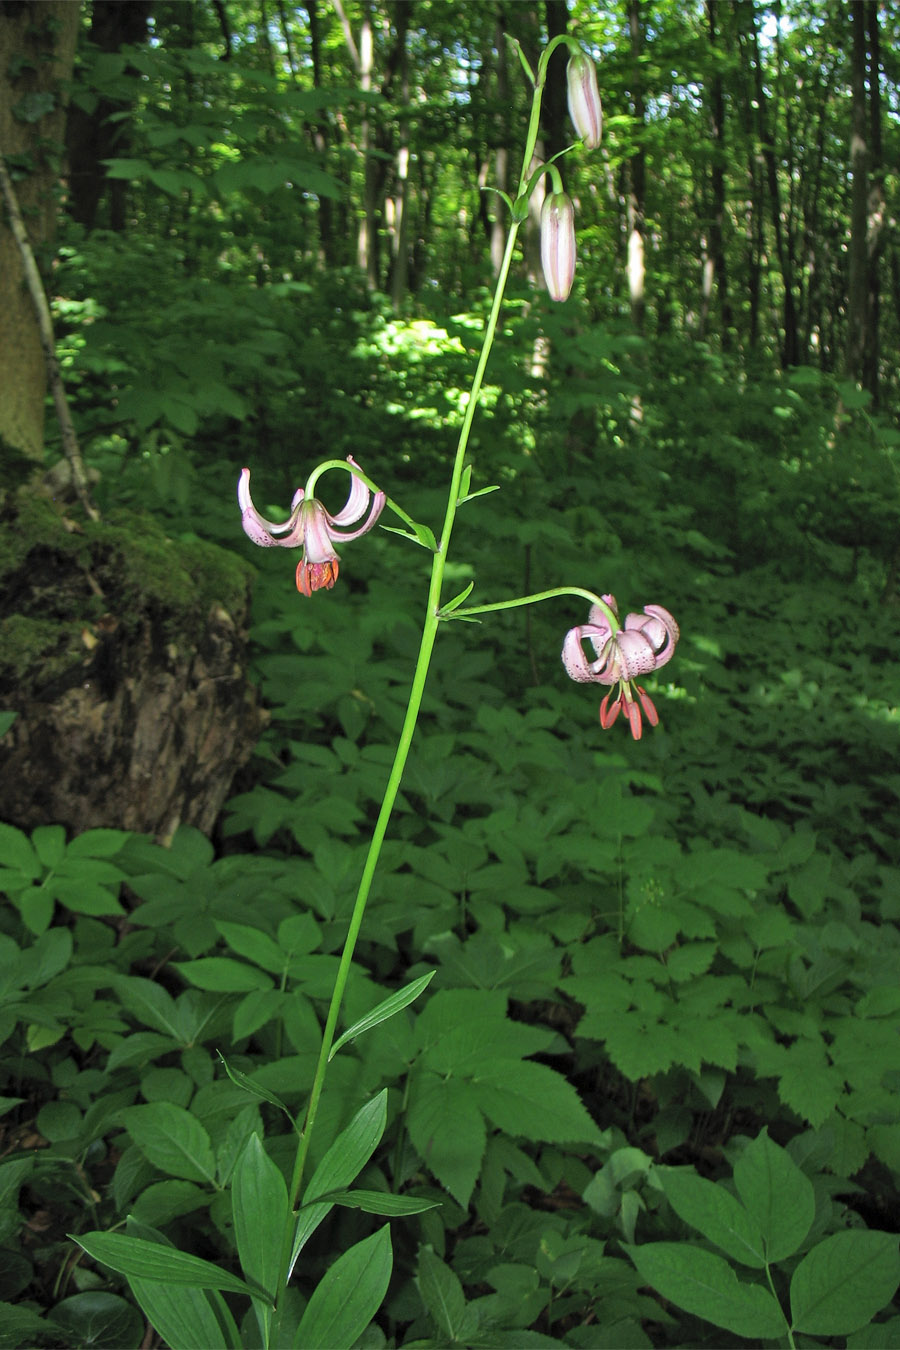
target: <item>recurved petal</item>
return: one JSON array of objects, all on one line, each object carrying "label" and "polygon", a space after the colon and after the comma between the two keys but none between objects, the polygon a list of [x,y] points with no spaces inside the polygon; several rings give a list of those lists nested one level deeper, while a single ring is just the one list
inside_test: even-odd
[{"label": "recurved petal", "polygon": [[662,666],[670,660],[679,637],[679,628],[672,615],[662,606],[646,606],[643,615],[634,613],[627,615],[625,622],[626,631],[643,633],[653,648],[656,660],[656,667]]},{"label": "recurved petal", "polygon": [[[329,524],[340,526],[352,524],[359,520],[365,512],[371,496],[370,490],[357,475],[351,473],[350,478],[351,485],[347,501],[340,511],[333,515],[329,513]],[[353,465],[352,457],[348,457],[348,461]]]},{"label": "recurved petal", "polygon": [[593,669],[593,663],[589,662],[583,648],[582,641],[585,636],[591,636],[584,625],[570,629],[565,638],[562,653],[562,660],[569,677],[578,682],[592,682],[598,678]]},{"label": "recurved petal", "polygon": [[[242,516],[242,526],[245,532],[256,545],[266,547],[277,546],[294,547],[303,542],[296,495],[288,521],[280,523],[272,522],[261,516],[253,505],[249,489],[250,469],[245,467],[241,472],[238,487],[238,498]],[[285,538],[277,538],[282,534]]]},{"label": "recurved petal", "polygon": [[[354,531],[338,530],[332,530],[332,537],[341,541],[356,539],[370,530],[376,523],[384,507],[386,500],[385,494],[380,491],[372,495],[372,500],[369,513],[362,525]],[[369,490],[365,489],[368,495]]]}]

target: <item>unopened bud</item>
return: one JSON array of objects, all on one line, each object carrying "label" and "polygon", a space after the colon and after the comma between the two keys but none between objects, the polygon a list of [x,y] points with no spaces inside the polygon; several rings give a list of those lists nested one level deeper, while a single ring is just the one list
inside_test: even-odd
[{"label": "unopened bud", "polygon": [[557,302],[568,299],[573,283],[576,259],[573,203],[566,193],[555,193],[546,195],[541,211],[541,254],[544,276],[550,297]]},{"label": "unopened bud", "polygon": [[577,53],[570,58],[567,67],[568,101],[570,115],[576,131],[587,149],[595,149],[600,145],[602,130],[602,112],[595,67],[592,61],[583,53]]}]

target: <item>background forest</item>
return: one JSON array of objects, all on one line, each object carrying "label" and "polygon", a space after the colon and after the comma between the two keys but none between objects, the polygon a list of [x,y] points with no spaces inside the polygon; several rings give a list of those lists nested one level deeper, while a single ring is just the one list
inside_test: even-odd
[{"label": "background forest", "polygon": [[[0,1345],[15,1346],[896,1346],[900,1341],[900,797],[897,633],[900,614],[900,251],[900,10],[871,0],[318,0],[4,0],[0,5],[0,458],[0,894]],[[587,617],[572,597],[441,627],[416,736],[350,972],[342,1031],[417,980],[420,996],[347,1040],[331,1063],[311,1146],[302,1249],[287,1296],[269,1313],[268,1212],[283,1200],[350,912],[407,702],[428,586],[428,549],[379,527],[346,548],[333,592],[299,596],[290,555],[254,549],[241,530],[234,485],[249,464],[257,505],[276,521],[318,461],[353,456],[370,478],[436,532],[508,226],[533,94],[520,62],[568,31],[595,60],[605,115],[602,144],[558,162],[576,213],[577,271],[567,303],[550,301],[541,274],[537,195],[523,226],[467,456],[475,498],[461,510],[446,599],[473,582],[472,605],[569,584],[672,611],[683,634],[671,665],[645,681],[661,720],[638,741],[597,721],[601,690],[568,681],[559,657],[565,631]],[[564,54],[551,57],[537,145],[544,162],[571,143]],[[13,218],[18,212],[50,303],[58,368],[46,357]]]}]

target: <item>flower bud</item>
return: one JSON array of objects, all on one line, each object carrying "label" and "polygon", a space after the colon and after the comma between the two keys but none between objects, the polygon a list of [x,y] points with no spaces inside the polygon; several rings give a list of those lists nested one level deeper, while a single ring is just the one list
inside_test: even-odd
[{"label": "flower bud", "polygon": [[570,115],[576,131],[587,149],[596,149],[600,144],[602,129],[602,112],[595,67],[592,61],[583,53],[577,53],[570,58],[567,68],[568,102]]},{"label": "flower bud", "polygon": [[557,302],[568,299],[573,283],[576,259],[575,246],[574,208],[571,200],[565,192],[546,195],[541,211],[541,256],[545,280],[550,297]]}]

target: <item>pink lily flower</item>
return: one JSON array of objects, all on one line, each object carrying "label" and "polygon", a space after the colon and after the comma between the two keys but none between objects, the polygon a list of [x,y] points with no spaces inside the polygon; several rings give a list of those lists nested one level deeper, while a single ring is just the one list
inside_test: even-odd
[{"label": "pink lily flower", "polygon": [[[314,497],[305,498],[305,489],[298,489],[292,500],[289,519],[281,524],[263,518],[253,505],[249,489],[250,469],[244,467],[239,478],[238,497],[244,532],[259,546],[303,547],[303,555],[296,569],[296,585],[301,594],[309,597],[315,590],[332,588],[339,575],[339,557],[333,546],[334,541],[348,541],[358,538],[374,526],[385,504],[385,493],[371,491],[360,478],[352,473],[350,492],[346,503],[339,512],[332,514]],[[357,530],[345,529],[361,519],[368,508],[368,516]],[[348,462],[357,468],[355,460],[348,455]]]},{"label": "pink lily flower", "polygon": [[[619,685],[613,702],[611,693],[605,696],[600,705],[600,722],[604,729],[611,728],[623,708],[634,739],[640,739],[642,732],[642,710],[651,726],[658,725],[658,714],[652,701],[641,686],[633,683],[635,677],[658,669],[671,659],[679,636],[679,628],[672,615],[661,606],[646,605],[643,614],[628,613],[623,627],[613,634],[606,614],[597,604],[590,609],[589,623],[571,629],[565,638],[562,659],[569,676],[578,682],[597,682],[608,686]],[[582,645],[586,639],[592,645],[596,658],[590,661]],[[617,616],[618,612],[614,597],[606,594],[603,599]]]}]

